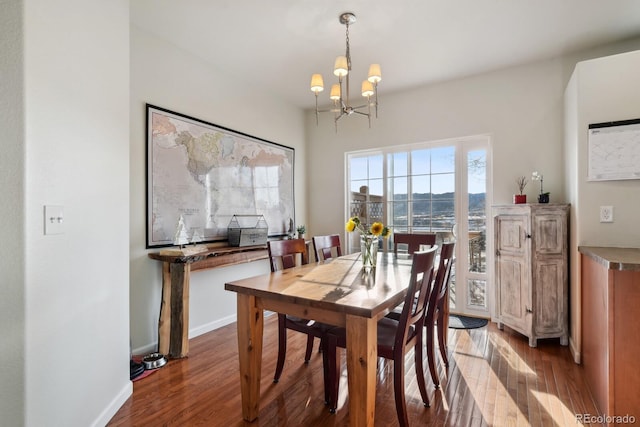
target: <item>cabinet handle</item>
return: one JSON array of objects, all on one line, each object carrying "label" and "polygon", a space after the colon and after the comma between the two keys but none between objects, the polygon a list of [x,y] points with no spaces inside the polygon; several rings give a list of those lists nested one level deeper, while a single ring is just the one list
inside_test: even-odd
[{"label": "cabinet handle", "polygon": [[531,234],[526,233],[528,234],[525,235],[525,237],[530,239],[531,238]]},{"label": "cabinet handle", "polygon": [[530,307],[525,307],[525,309],[527,313],[531,313],[533,312],[532,309],[528,308]]}]

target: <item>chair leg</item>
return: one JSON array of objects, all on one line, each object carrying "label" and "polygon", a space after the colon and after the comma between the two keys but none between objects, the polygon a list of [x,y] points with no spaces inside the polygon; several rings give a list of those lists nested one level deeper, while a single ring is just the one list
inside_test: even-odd
[{"label": "chair leg", "polygon": [[440,311],[438,318],[437,324],[438,340],[440,352],[445,366],[448,369],[449,365],[447,352],[446,343],[446,335],[448,332],[446,323],[444,317],[444,312]]},{"label": "chair leg", "polygon": [[285,325],[286,321],[286,316],[279,313],[278,316],[278,355],[277,360],[276,369],[273,382],[278,383],[283,370],[286,354],[286,329]]},{"label": "chair leg", "polygon": [[314,336],[310,334],[307,334],[307,343],[305,355],[304,364],[308,364],[313,350],[313,346]]},{"label": "chair leg", "polygon": [[340,373],[339,368],[339,355],[337,351],[337,343],[335,337],[326,337],[322,340],[323,344],[323,363],[324,377],[325,399],[325,403],[329,408],[330,413],[336,413],[339,386]]},{"label": "chair leg", "polygon": [[426,344],[427,352],[427,359],[431,376],[436,389],[440,386],[435,364],[434,343],[434,325],[433,321],[427,321],[425,324],[427,331],[427,340]]},{"label": "chair leg", "polygon": [[430,407],[430,403],[427,392],[424,371],[424,365],[422,348],[423,344],[422,339],[418,339],[414,350],[415,358],[415,363],[416,373],[419,389],[423,400],[423,404],[427,407]]},{"label": "chair leg", "polygon": [[394,360],[394,390],[396,409],[399,423],[401,427],[408,427],[409,425],[404,390],[404,353],[399,351]]}]

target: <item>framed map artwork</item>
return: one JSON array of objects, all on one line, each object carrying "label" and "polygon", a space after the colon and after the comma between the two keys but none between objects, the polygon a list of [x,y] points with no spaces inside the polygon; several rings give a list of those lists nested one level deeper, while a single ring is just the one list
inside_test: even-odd
[{"label": "framed map artwork", "polygon": [[147,132],[147,248],[170,246],[177,241],[184,242],[185,236],[192,243],[203,243],[227,240],[227,228],[233,215],[263,215],[267,223],[269,236],[280,236],[288,234],[291,220],[294,216],[294,149],[155,106],[146,104]]}]

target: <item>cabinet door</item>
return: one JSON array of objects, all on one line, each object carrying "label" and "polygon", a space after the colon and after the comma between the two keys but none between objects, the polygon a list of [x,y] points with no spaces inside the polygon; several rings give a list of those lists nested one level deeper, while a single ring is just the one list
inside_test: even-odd
[{"label": "cabinet door", "polygon": [[567,302],[567,294],[568,280],[566,272],[567,267],[565,258],[567,235],[565,215],[561,212],[553,212],[548,214],[537,213],[532,219],[534,264],[532,292],[534,301],[534,330],[537,336],[562,336],[566,334]]},{"label": "cabinet door", "polygon": [[530,316],[527,316],[527,307],[531,307],[530,267],[530,240],[527,233],[528,215],[499,215],[495,217],[496,249],[496,294],[498,321],[528,336],[530,329]]}]

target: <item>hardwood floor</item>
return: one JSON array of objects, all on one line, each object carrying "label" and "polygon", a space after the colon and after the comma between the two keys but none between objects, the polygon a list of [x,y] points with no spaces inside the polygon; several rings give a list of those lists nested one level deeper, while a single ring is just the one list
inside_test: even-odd
[{"label": "hardwood floor", "polygon": [[[343,362],[338,411],[332,416],[324,405],[322,355],[315,352],[308,366],[303,363],[305,340],[301,334],[290,332],[286,364],[279,384],[272,383],[277,353],[277,317],[269,316],[265,320],[260,416],[253,424],[242,421],[235,323],[190,340],[190,357],[171,361],[150,376],[134,383],[134,392],[108,425],[113,427],[125,426],[349,426],[346,366]],[[422,404],[416,380],[412,352],[406,358],[406,396],[411,426],[578,426],[575,414],[598,414],[584,380],[582,369],[572,361],[568,348],[560,346],[558,340],[538,340],[538,348],[529,348],[527,338],[508,330],[500,331],[491,323],[487,327],[471,330],[449,330],[450,367],[447,374],[437,355],[442,388],[436,391],[427,370],[427,382],[432,406],[426,409]],[[393,395],[392,365],[379,359],[375,426],[398,426]]]}]

